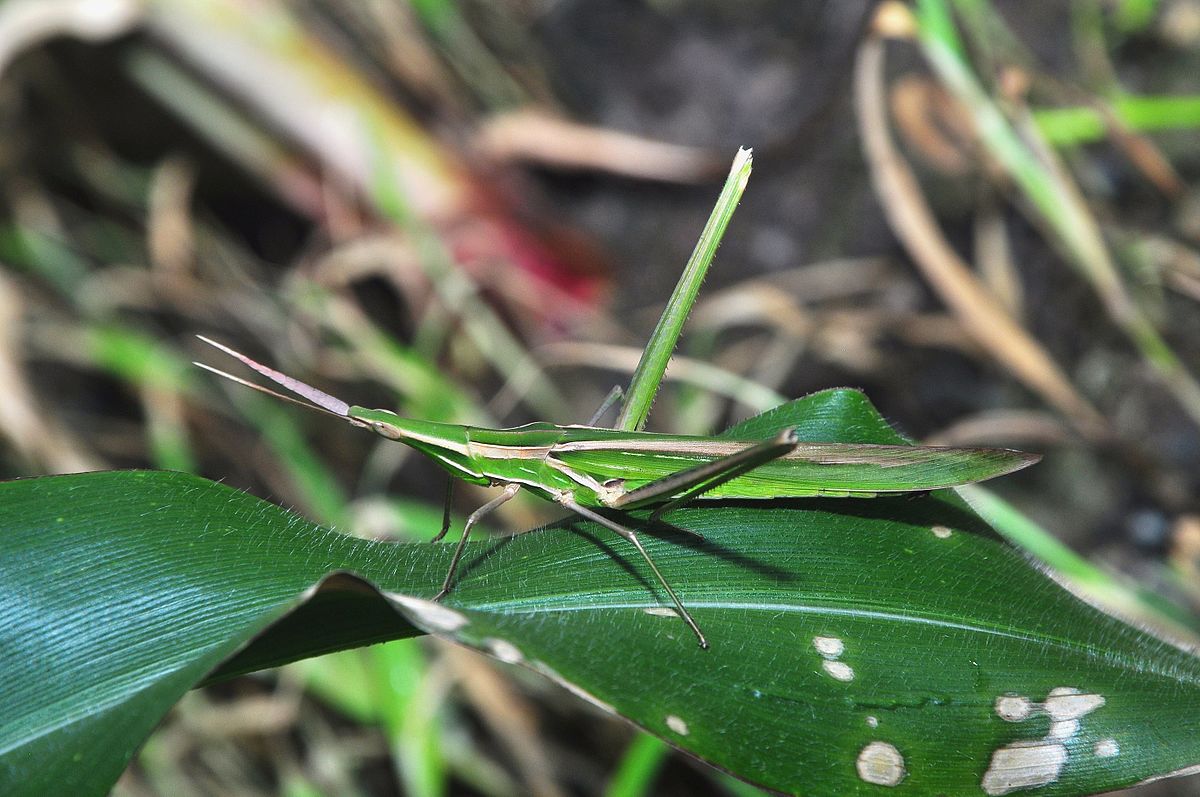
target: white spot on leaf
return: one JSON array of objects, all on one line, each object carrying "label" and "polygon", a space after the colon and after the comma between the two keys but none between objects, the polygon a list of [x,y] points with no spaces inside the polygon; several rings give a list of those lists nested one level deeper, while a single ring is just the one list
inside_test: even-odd
[{"label": "white spot on leaf", "polygon": [[871,728],[877,728],[879,724],[878,718],[872,715],[868,715],[866,718],[866,724]]},{"label": "white spot on leaf", "polygon": [[450,633],[460,629],[469,623],[468,618],[460,613],[438,603],[410,596],[394,593],[384,593],[386,598],[404,608],[419,625],[427,626],[431,630]]},{"label": "white spot on leaf", "polygon": [[826,636],[815,636],[812,641],[814,648],[823,658],[822,667],[827,674],[839,681],[848,682],[854,679],[854,672],[850,665],[835,660],[845,652],[845,645],[841,638]]},{"label": "white spot on leaf", "polygon": [[1073,737],[1078,731],[1081,723],[1077,720],[1057,720],[1052,722],[1046,738],[1048,740],[1052,740],[1065,741]]},{"label": "white spot on leaf", "polygon": [[995,702],[995,713],[1001,718],[1009,722],[1019,722],[1027,718],[1032,712],[1034,705],[1026,696],[1007,694],[998,697]]},{"label": "white spot on leaf", "polygon": [[844,652],[845,648],[844,643],[840,638],[824,636],[817,636],[813,638],[813,644],[818,653],[824,657],[831,658],[837,658]]},{"label": "white spot on leaf", "polygon": [[524,658],[522,652],[514,645],[506,640],[495,638],[486,640],[485,645],[486,649],[496,658],[506,663],[513,664],[520,663]]},{"label": "white spot on leaf", "polygon": [[854,680],[855,674],[851,666],[843,662],[826,660],[822,662],[823,669],[833,678],[840,681],[847,682]]},{"label": "white spot on leaf", "polygon": [[880,741],[873,741],[865,746],[860,752],[856,761],[856,767],[859,777],[864,781],[872,784],[892,787],[898,785],[907,774],[903,757],[893,744]]},{"label": "white spot on leaf", "polygon": [[1060,687],[1052,690],[1044,703],[1044,708],[1053,720],[1075,720],[1104,705],[1106,698],[1097,694],[1083,694],[1077,689],[1066,687]]},{"label": "white spot on leaf", "polygon": [[1026,697],[1014,694],[1001,695],[995,702],[995,714],[1010,722],[1020,722],[1037,712],[1049,715],[1051,723],[1044,739],[1023,740],[998,748],[993,754],[989,767],[980,785],[988,795],[1003,795],[1017,790],[1041,787],[1057,781],[1068,758],[1067,744],[1080,730],[1082,717],[1104,705],[1105,699],[1099,694],[1087,694],[1073,687],[1058,687],[1051,690],[1043,703],[1032,702]]},{"label": "white spot on leaf", "polygon": [[676,610],[670,607],[648,607],[642,610],[649,615],[663,617],[671,617],[673,618],[678,616]]},{"label": "white spot on leaf", "polygon": [[951,528],[941,525],[936,525],[931,528],[933,534],[940,539],[948,539],[952,534]]},{"label": "white spot on leaf", "polygon": [[671,730],[680,735],[685,736],[689,734],[689,727],[683,719],[675,715],[668,715],[665,719],[665,723]]},{"label": "white spot on leaf", "polygon": [[1101,758],[1108,758],[1117,756],[1120,752],[1120,747],[1116,740],[1111,738],[1106,738],[1096,742],[1093,749],[1094,755]]},{"label": "white spot on leaf", "polygon": [[981,783],[982,788],[987,795],[1003,795],[1018,790],[1043,786],[1057,781],[1067,758],[1067,749],[1063,744],[1042,742],[1018,742],[996,750]]}]

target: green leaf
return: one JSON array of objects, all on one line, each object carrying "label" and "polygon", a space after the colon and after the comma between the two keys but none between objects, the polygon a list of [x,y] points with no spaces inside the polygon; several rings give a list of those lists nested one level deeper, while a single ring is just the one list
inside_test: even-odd
[{"label": "green leaf", "polygon": [[788,428],[794,428],[799,439],[808,442],[830,442],[904,445],[911,442],[893,430],[861,391],[848,389],[831,389],[818,392],[786,403],[727,428],[718,436],[733,439],[767,439]]},{"label": "green leaf", "polygon": [[[447,545],[377,543],[344,537],[243,493],[190,476],[167,473],[103,473],[24,480],[0,485],[0,586],[0,794],[102,793],[170,705],[196,683],[316,653],[414,634],[414,626],[540,671],[607,710],[738,776],[778,791],[809,794],[1078,794],[1120,787],[1199,762],[1200,661],[1077,600],[991,531],[954,496],[732,503],[677,511],[646,528],[645,543],[713,643],[706,652],[655,592],[653,580],[624,542],[592,524],[572,520],[513,538],[471,544],[461,581],[443,604],[429,604],[449,559]],[[828,391],[746,422],[735,431],[798,424],[811,440],[896,442],[867,401],[853,391]]]}]

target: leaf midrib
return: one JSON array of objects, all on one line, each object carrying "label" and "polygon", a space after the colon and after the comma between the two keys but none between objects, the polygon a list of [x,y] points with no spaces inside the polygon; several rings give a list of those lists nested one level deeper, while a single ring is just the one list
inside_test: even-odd
[{"label": "leaf midrib", "polygon": [[[872,609],[776,603],[688,600],[687,607],[693,610],[713,609],[717,610],[804,614],[823,614],[878,621],[919,624],[1015,640],[1080,653],[1107,663],[1173,680],[1181,680],[1200,686],[1200,673],[1181,671],[1177,668],[1148,667],[1146,660],[1089,645],[1081,645],[1047,634],[1032,634],[928,616],[903,614]],[[656,602],[613,602],[550,606],[533,604],[528,601],[495,601],[459,607],[466,611],[516,615],[531,615],[617,609],[644,609],[662,606]],[[1184,652],[1162,639],[1154,637],[1170,653]]]}]

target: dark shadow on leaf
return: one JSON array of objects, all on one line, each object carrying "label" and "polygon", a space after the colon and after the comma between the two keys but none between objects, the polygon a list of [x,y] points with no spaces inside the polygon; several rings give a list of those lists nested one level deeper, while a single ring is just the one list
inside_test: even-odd
[{"label": "dark shadow on leaf", "polygon": [[[821,497],[798,499],[749,500],[728,499],[697,502],[652,520],[647,509],[610,514],[645,537],[653,537],[687,549],[699,555],[717,557],[735,566],[780,583],[793,584],[800,579],[794,571],[747,553],[744,548],[726,545],[711,536],[700,535],[687,524],[706,513],[736,510],[739,514],[790,511],[803,515],[809,523],[814,515],[834,515],[929,528],[940,525],[968,534],[995,541],[1004,541],[953,492],[940,491],[871,498],[841,498]],[[640,572],[635,564],[640,558],[634,549],[607,532],[596,533],[587,521],[568,517],[547,526],[493,540],[468,554],[460,566],[455,584],[462,583],[490,558],[497,554],[515,538],[525,534],[567,530],[587,540],[635,579],[651,594],[659,595],[659,586]]]},{"label": "dark shadow on leaf", "polygon": [[868,498],[836,498],[822,497],[789,499],[779,498],[767,501],[738,499],[726,499],[707,501],[702,504],[694,504],[683,511],[692,512],[702,509],[734,508],[754,512],[787,510],[845,516],[919,526],[941,525],[959,531],[999,541],[1004,540],[956,494],[944,491]]},{"label": "dark shadow on leaf", "polygon": [[670,523],[660,517],[652,520],[648,518],[638,520],[646,532],[661,539],[668,539],[673,543],[690,549],[700,554],[715,556],[744,569],[775,580],[789,583],[797,581],[796,573],[777,567],[762,559],[754,557],[695,532]]},{"label": "dark shadow on leaf", "polygon": [[[645,537],[660,539],[691,550],[700,555],[715,556],[745,569],[776,580],[790,583],[796,581],[796,575],[789,571],[703,536],[694,531],[667,522],[661,518],[651,520],[646,512],[627,512],[620,515],[621,522]],[[460,582],[468,577],[471,571],[499,551],[512,540],[525,534],[566,529],[587,540],[653,593],[657,595],[660,589],[656,582],[646,578],[632,563],[641,559],[635,549],[607,530],[599,536],[584,526],[590,521],[572,517],[568,517],[544,527],[507,536],[494,541],[476,556],[464,557],[456,581]]]},{"label": "dark shadow on leaf", "polygon": [[[335,651],[420,635],[424,632],[410,624],[380,594],[376,587],[353,574],[338,572],[325,577],[304,601],[271,624],[207,676],[198,686],[221,681],[240,675]],[[314,643],[313,628],[321,628],[320,645]]]},{"label": "dark shadow on leaf", "polygon": [[577,524],[587,522],[570,517],[546,526],[508,535],[492,540],[476,556],[464,556],[458,570],[455,584],[461,583],[468,578],[473,570],[498,553],[519,537],[526,535],[564,529],[584,538],[616,563],[630,575],[657,596],[657,583],[653,584],[643,576],[629,561],[626,554],[638,555],[631,546],[626,553],[621,553],[607,541],[581,527]]}]

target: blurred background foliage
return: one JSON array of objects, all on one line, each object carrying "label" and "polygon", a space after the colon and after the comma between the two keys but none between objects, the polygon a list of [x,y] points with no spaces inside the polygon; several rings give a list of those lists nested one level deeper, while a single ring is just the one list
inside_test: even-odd
[{"label": "blurred background foliage", "polygon": [[[0,477],[136,466],[191,471],[238,486],[361,536],[425,539],[440,525],[441,478],[404,449],[220,385],[190,366],[203,332],[351,401],[425,418],[500,425],[585,421],[612,385],[624,381],[697,235],[736,147],[755,148],[756,176],[720,254],[650,428],[700,434],[823,386],[860,386],[905,433],[929,443],[1007,445],[1046,452],[1041,466],[995,484],[998,493],[1104,570],[1193,611],[1200,602],[1200,191],[1200,3],[1195,0],[1075,0],[1069,3],[927,0],[916,7],[828,1],[578,0],[5,0],[0,7],[0,387]],[[188,694],[119,783],[118,794],[622,795],[755,793],[578,702],[536,676],[430,640],[409,640],[309,661]],[[493,524],[518,529],[549,519],[545,504],[512,502]],[[1183,781],[1142,787],[1138,794],[1189,794]],[[455,510],[480,504],[480,493],[461,489]]]}]

